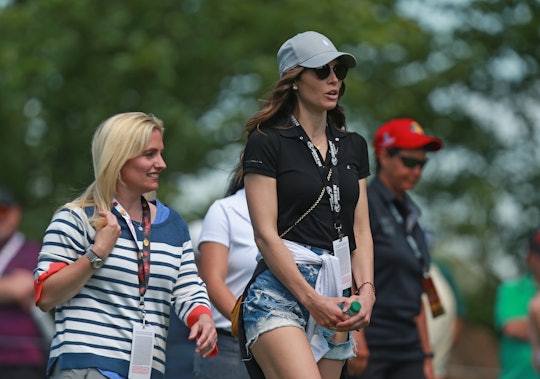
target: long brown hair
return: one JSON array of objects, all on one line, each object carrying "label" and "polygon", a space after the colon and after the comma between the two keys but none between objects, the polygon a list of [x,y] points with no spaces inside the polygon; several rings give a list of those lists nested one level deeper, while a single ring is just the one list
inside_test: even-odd
[{"label": "long brown hair", "polygon": [[225,196],[230,196],[234,194],[239,190],[244,187],[244,180],[243,161],[243,157],[244,153],[242,150],[240,157],[232,171],[229,177],[229,180]]},{"label": "long brown hair", "polygon": [[[298,66],[286,72],[274,86],[263,101],[264,105],[263,108],[247,121],[244,130],[248,136],[255,130],[273,127],[291,127],[292,125],[289,121],[289,117],[292,113],[298,101],[296,91],[292,88],[295,80],[301,75],[305,68]],[[338,103],[335,108],[329,110],[327,116],[329,125],[341,129],[345,129],[345,115],[342,106]],[[338,98],[342,97],[345,91],[345,82],[342,82]]]}]

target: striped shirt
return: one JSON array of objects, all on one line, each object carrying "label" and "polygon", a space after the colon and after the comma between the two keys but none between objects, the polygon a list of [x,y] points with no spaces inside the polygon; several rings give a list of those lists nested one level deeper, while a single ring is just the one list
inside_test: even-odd
[{"label": "striped shirt", "polygon": [[[138,240],[136,244],[125,221],[116,210],[112,209],[121,227],[121,234],[103,267],[97,270],[76,296],[55,308],[55,334],[52,342],[48,365],[49,375],[55,363],[60,365],[60,369],[85,368],[93,367],[115,372],[127,378],[134,324],[143,322],[140,305],[137,252],[141,248],[142,232],[135,228]],[[153,327],[156,336],[155,340],[152,378],[161,378],[164,372],[166,340],[171,305],[180,319],[187,324],[190,313],[198,306],[210,307],[205,285],[198,275],[187,224],[177,212],[169,208],[169,216],[162,222],[151,225],[150,277],[144,300],[147,324]],[[50,264],[56,262],[72,263],[80,258],[94,241],[95,230],[89,223],[83,209],[61,209],[55,214],[45,234],[35,274],[36,278],[48,271]]]}]

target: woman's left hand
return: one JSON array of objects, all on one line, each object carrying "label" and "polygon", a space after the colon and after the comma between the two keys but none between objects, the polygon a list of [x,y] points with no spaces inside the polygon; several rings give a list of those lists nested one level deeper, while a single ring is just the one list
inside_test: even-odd
[{"label": "woman's left hand", "polygon": [[338,322],[336,325],[336,331],[344,331],[359,330],[369,325],[374,301],[374,296],[372,297],[367,294],[362,294],[360,295],[354,295],[349,298],[345,298],[346,300],[346,305],[343,309],[348,309],[353,301],[357,301],[361,304],[361,308],[359,312],[351,316],[346,321]]},{"label": "woman's left hand", "polygon": [[428,379],[434,379],[436,378],[432,362],[432,358],[428,358],[424,359],[424,366],[423,364],[425,378]]},{"label": "woman's left hand", "polygon": [[197,339],[195,353],[204,357],[211,356],[216,348],[217,340],[217,333],[213,319],[207,314],[202,314],[199,319],[192,327],[188,339],[190,340]]}]

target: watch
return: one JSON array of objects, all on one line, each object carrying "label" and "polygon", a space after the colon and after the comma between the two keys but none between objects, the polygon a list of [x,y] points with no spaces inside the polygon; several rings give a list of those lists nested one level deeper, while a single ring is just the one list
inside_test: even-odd
[{"label": "watch", "polygon": [[87,250],[85,254],[89,260],[93,268],[97,269],[102,267],[104,263],[103,259],[101,258],[93,252],[91,248]]}]

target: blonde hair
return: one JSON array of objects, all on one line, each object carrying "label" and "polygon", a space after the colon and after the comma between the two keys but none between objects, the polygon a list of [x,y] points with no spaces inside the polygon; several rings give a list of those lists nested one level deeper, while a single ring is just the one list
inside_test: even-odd
[{"label": "blonde hair", "polygon": [[[89,221],[97,227],[102,226],[98,212],[111,209],[112,203],[115,196],[117,183],[121,180],[120,171],[127,161],[141,154],[148,144],[153,131],[158,130],[162,135],[164,131],[163,122],[153,115],[140,112],[131,112],[114,115],[101,123],[94,134],[92,142],[92,156],[95,179],[79,197],[64,206],[72,209],[78,207],[94,207],[94,212]],[[149,200],[155,198],[155,193],[151,192],[143,195]]]}]

